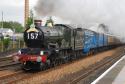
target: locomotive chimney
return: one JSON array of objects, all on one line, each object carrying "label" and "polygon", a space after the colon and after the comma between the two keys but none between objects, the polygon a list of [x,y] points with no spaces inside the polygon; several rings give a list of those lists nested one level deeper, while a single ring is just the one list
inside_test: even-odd
[{"label": "locomotive chimney", "polygon": [[41,26],[42,24],[42,20],[34,20],[35,26]]}]

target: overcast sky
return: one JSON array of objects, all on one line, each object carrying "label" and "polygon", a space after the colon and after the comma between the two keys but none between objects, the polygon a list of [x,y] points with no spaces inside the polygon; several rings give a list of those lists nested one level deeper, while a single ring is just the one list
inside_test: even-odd
[{"label": "overcast sky", "polygon": [[[22,25],[24,21],[24,0],[0,0],[0,22],[2,19],[1,15],[2,17],[2,10],[4,14],[4,21],[9,21],[7,20],[12,21],[17,21],[21,23]],[[37,0],[29,0],[30,2],[30,9],[32,9],[35,4],[36,4]]]}]

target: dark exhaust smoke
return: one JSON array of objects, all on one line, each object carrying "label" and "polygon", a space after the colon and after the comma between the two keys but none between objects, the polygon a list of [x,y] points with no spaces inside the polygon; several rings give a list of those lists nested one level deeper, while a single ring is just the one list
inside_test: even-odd
[{"label": "dark exhaust smoke", "polygon": [[38,0],[37,4],[36,4],[35,8],[37,15],[42,16],[56,16],[69,21],[72,23],[70,24],[82,24],[86,26],[84,27],[89,27],[92,25],[90,24],[99,23],[103,23],[107,25],[109,29],[108,29],[110,32],[123,39],[124,37],[125,39],[125,4],[124,6],[125,0]]}]

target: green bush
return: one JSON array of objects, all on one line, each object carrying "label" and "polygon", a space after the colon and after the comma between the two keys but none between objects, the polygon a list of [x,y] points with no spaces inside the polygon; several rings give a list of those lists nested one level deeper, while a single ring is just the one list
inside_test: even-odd
[{"label": "green bush", "polygon": [[11,40],[9,38],[1,40],[3,41],[4,49],[5,50],[7,50],[9,46]]}]

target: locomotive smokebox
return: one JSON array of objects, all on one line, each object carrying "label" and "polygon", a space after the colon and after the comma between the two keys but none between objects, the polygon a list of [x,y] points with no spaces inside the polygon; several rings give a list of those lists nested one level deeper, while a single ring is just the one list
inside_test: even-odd
[{"label": "locomotive smokebox", "polygon": [[37,26],[41,26],[42,24],[42,20],[34,20],[35,25]]}]

